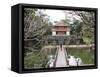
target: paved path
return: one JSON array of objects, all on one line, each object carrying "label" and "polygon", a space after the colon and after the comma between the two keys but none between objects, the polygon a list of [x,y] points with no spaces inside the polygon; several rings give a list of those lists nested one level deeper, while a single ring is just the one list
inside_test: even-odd
[{"label": "paved path", "polygon": [[63,46],[61,51],[61,48],[59,46],[57,59],[56,63],[56,67],[66,67],[67,65],[65,57],[64,49]]}]

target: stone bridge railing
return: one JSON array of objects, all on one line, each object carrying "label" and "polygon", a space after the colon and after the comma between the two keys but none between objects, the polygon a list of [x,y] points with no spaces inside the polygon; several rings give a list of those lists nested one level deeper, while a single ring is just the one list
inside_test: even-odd
[{"label": "stone bridge railing", "polygon": [[47,42],[49,45],[51,43],[57,45],[62,44],[63,45],[76,44],[82,44],[83,42],[82,38],[79,36],[74,35],[64,36],[52,36],[48,35],[50,36],[43,37],[43,41],[44,39],[46,43]]}]

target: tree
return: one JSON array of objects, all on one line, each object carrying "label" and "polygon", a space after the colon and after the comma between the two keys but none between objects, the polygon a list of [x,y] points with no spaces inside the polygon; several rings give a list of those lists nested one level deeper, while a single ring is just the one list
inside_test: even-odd
[{"label": "tree", "polygon": [[52,24],[49,20],[46,14],[42,14],[44,13],[41,11],[45,11],[44,10],[40,10],[28,8],[25,8],[24,11],[24,36],[25,46],[24,47],[26,51],[25,53],[26,55],[26,52],[29,52],[27,51],[32,52],[37,51],[37,52],[41,50],[41,48],[46,44],[42,42],[46,41],[42,39],[44,38],[42,37],[46,36],[51,33],[51,30],[50,25],[52,25]]},{"label": "tree", "polygon": [[95,19],[94,12],[90,12],[82,11],[80,12],[75,12],[79,17],[80,15],[80,17],[82,21],[82,26],[83,24],[82,29],[82,37],[85,43],[90,44],[94,43],[94,30],[95,24],[94,23]]},{"label": "tree", "polygon": [[77,35],[81,35],[82,26],[82,22],[81,22],[78,20],[74,20],[72,24],[71,25],[71,34],[75,35],[79,34]]},{"label": "tree", "polygon": [[[72,16],[73,21],[72,22],[70,25],[71,25],[71,34],[77,35],[75,34],[77,34],[82,37],[83,41],[87,44],[91,44],[94,43],[94,32],[95,22],[94,24],[95,18],[95,13],[91,11],[87,12],[89,11],[71,11],[68,13],[72,15]],[[65,16],[67,14],[69,14],[65,12]]]}]

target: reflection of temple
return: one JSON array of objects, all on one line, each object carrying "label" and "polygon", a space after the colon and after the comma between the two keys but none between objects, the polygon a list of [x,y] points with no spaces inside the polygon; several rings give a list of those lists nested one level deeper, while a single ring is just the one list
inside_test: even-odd
[{"label": "reflection of temple", "polygon": [[70,35],[70,30],[69,25],[64,23],[65,22],[59,21],[61,22],[57,22],[54,26],[52,30],[52,36],[63,36]]}]

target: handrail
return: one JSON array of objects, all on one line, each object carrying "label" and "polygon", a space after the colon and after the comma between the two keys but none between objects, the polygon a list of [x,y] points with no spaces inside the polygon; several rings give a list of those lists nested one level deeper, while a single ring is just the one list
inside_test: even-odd
[{"label": "handrail", "polygon": [[[53,65],[54,68],[56,65],[57,58],[58,54],[58,47],[56,50],[55,57],[54,55],[55,59]],[[49,64],[47,62],[46,66],[47,68]]]},{"label": "handrail", "polygon": [[68,55],[64,47],[65,58],[66,60],[66,65],[70,65],[68,63]]},{"label": "handrail", "polygon": [[56,56],[55,59],[54,63],[54,67],[56,67],[56,63],[58,54],[58,48],[57,48],[55,56]]}]

